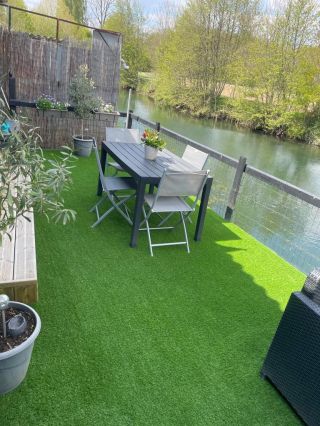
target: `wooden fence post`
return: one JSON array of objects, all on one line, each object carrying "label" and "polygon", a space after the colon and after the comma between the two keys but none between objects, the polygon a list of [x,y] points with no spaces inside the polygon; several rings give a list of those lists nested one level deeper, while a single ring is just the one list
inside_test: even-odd
[{"label": "wooden fence post", "polygon": [[8,10],[8,30],[11,31],[12,23],[12,9],[9,5]]},{"label": "wooden fence post", "polygon": [[60,22],[58,18],[56,21],[56,41],[59,41],[59,26]]},{"label": "wooden fence post", "polygon": [[132,124],[133,120],[132,117],[132,113],[130,110],[128,117],[127,128],[130,129],[132,128]]},{"label": "wooden fence post", "polygon": [[16,107],[11,105],[11,101],[16,99],[16,81],[14,77],[13,77],[11,73],[9,73],[9,105],[12,110],[16,111]]},{"label": "wooden fence post", "polygon": [[245,172],[247,159],[246,158],[241,156],[239,159],[237,168],[235,174],[231,190],[230,190],[228,202],[225,214],[225,219],[227,220],[231,220],[236,203],[236,202],[240,188],[242,177],[244,172]]}]

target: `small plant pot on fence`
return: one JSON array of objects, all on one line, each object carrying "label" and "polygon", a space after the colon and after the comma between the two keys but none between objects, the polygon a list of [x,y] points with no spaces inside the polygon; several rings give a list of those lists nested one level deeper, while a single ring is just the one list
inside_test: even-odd
[{"label": "small plant pot on fence", "polygon": [[[0,311],[0,317],[5,315],[6,331],[7,336],[4,338],[3,333],[5,332],[1,331],[0,362],[0,395],[8,393],[18,387],[24,379],[27,373],[33,349],[34,343],[39,334],[41,327],[41,321],[36,311],[27,305],[17,302],[8,302],[8,307],[4,310]],[[2,318],[0,330],[2,330],[3,322]]]},{"label": "small plant pot on fence", "polygon": [[77,156],[82,157],[89,157],[91,153],[93,144],[93,138],[91,137],[82,138],[81,136],[73,136],[74,146],[74,152]]},{"label": "small plant pot on fence", "polygon": [[146,145],[145,146],[145,159],[150,160],[155,160],[157,157],[159,149]]}]

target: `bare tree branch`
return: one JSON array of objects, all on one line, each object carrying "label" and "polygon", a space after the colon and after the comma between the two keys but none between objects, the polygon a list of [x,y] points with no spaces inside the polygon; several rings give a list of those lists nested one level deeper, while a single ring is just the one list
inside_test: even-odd
[{"label": "bare tree branch", "polygon": [[87,7],[89,15],[89,20],[91,16],[96,23],[97,23],[100,28],[102,28],[111,11],[113,6],[115,2],[115,0],[87,0]]}]

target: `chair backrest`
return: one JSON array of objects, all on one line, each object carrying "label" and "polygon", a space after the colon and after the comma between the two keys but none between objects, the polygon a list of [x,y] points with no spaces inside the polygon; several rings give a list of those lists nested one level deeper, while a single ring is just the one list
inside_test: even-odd
[{"label": "chair backrest", "polygon": [[93,149],[95,154],[97,165],[98,167],[101,184],[105,192],[106,191],[107,193],[105,186],[105,176],[102,170],[99,154],[97,143],[95,138],[93,138]]},{"label": "chair backrest", "polygon": [[199,170],[202,170],[205,164],[208,157],[208,154],[193,147],[189,145],[187,145],[184,152],[181,158],[191,164]]},{"label": "chair backrest", "polygon": [[173,172],[165,170],[161,179],[155,198],[154,204],[156,204],[157,199],[162,196],[167,196],[171,197],[178,196],[182,197],[187,196],[195,196],[195,204],[199,198],[208,177],[209,171],[200,171],[188,173],[186,172]]},{"label": "chair backrest", "polygon": [[107,142],[118,143],[139,143],[140,141],[139,134],[139,130],[137,129],[115,128],[107,127],[106,130],[106,140]]}]

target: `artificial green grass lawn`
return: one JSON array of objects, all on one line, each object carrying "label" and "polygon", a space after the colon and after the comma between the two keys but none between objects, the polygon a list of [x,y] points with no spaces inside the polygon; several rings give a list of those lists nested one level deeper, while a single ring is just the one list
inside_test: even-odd
[{"label": "artificial green grass lawn", "polygon": [[[27,379],[16,391],[0,398],[1,425],[291,425],[301,423],[288,405],[269,383],[260,379],[259,372],[267,350],[291,292],[302,287],[304,275],[295,269],[233,224],[225,223],[212,212],[208,212],[202,241],[196,244],[192,239],[194,225],[190,225],[191,247],[190,256],[182,246],[155,248],[155,258],[150,257],[145,233],[140,233],[138,249],[129,248],[130,228],[118,214],[112,214],[94,230],[90,228],[95,216],[87,211],[95,201],[97,173],[93,157],[79,160],[74,171],[74,190],[66,195],[67,204],[78,211],[77,222],[68,226],[50,224],[42,217],[36,217],[38,275],[40,299],[36,306],[42,320],[42,331],[36,343]],[[170,231],[163,231],[159,238],[171,238]]]}]

